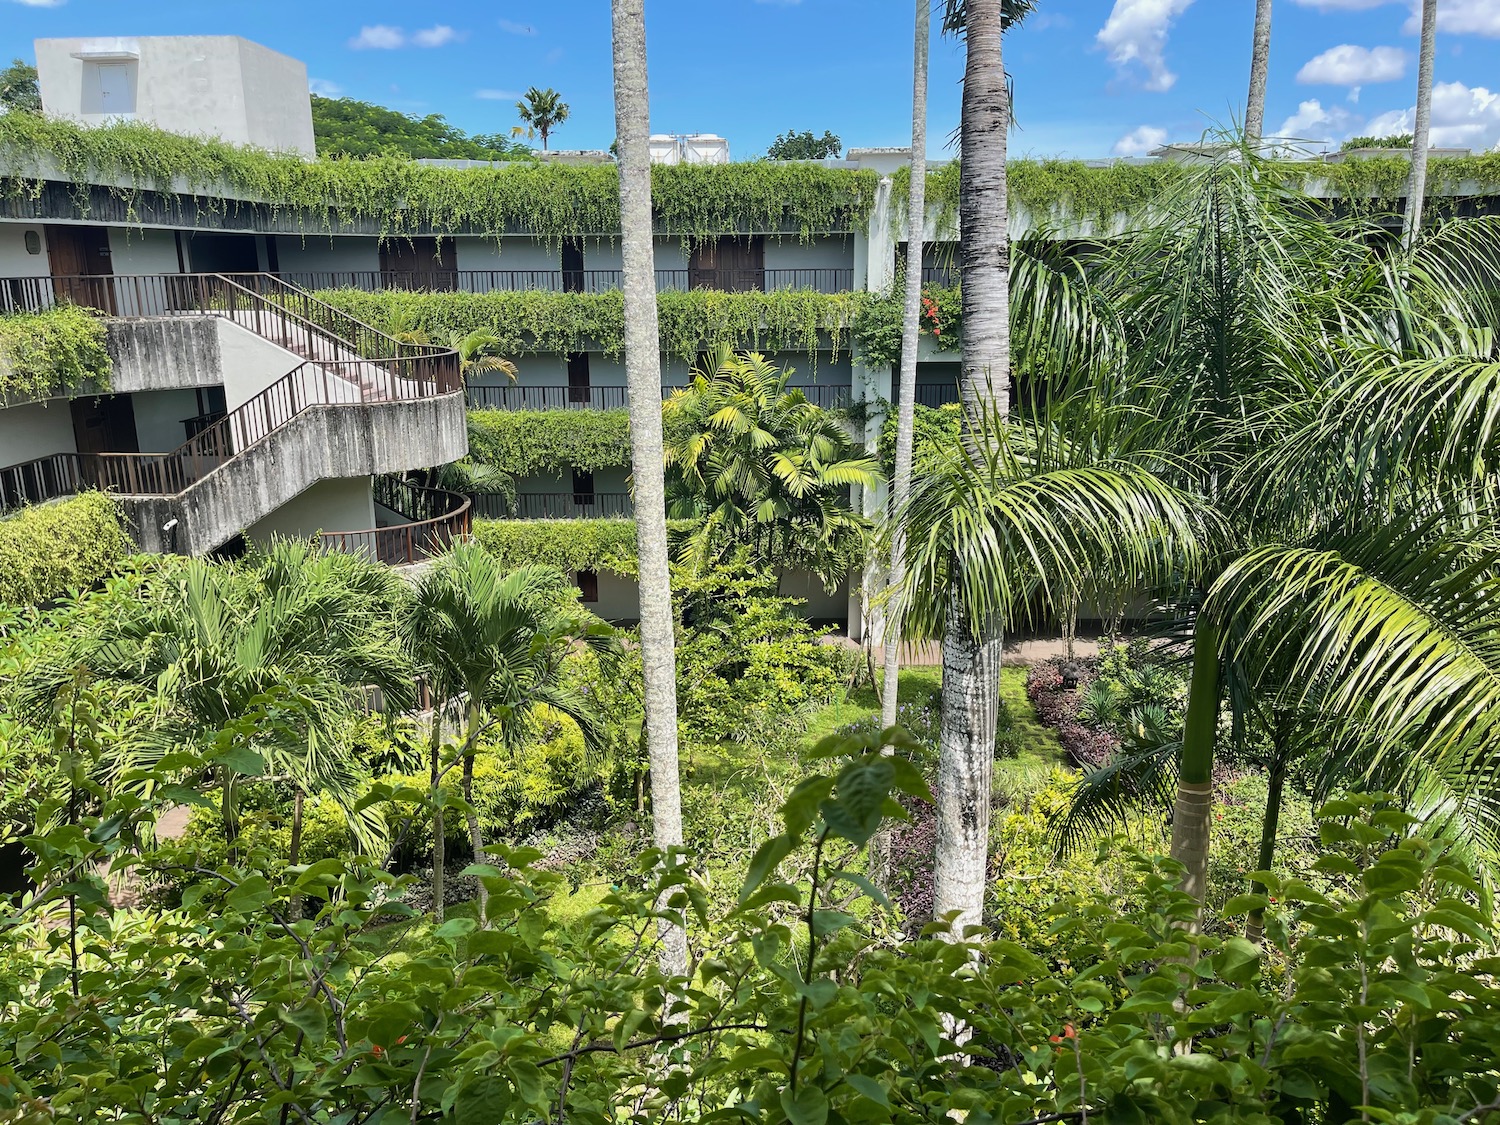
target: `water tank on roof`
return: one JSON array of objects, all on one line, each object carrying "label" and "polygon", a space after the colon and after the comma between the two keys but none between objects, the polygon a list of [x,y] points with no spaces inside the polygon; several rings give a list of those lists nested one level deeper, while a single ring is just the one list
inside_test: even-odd
[{"label": "water tank on roof", "polygon": [[693,134],[689,135],[652,135],[649,139],[651,162],[661,164],[724,164],[729,162],[729,147],[726,138],[713,134]]}]

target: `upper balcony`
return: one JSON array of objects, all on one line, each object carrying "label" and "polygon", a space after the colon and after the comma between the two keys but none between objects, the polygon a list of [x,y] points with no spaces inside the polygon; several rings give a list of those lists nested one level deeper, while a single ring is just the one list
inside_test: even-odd
[{"label": "upper balcony", "polygon": [[[601,293],[621,290],[623,283],[622,269],[512,269],[498,270],[442,269],[414,271],[351,270],[279,271],[281,279],[307,290],[356,289],[371,292],[402,290],[478,293],[501,291],[538,291],[560,293]],[[852,291],[855,271],[851,268],[680,269],[656,269],[657,293],[706,289],[728,292],[765,292],[790,289],[810,289],[827,295]]]}]

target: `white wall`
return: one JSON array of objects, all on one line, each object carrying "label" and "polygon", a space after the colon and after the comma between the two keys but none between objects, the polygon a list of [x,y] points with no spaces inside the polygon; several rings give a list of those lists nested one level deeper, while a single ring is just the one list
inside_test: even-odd
[{"label": "white wall", "polygon": [[[378,239],[371,237],[337,236],[310,234],[305,237],[291,236],[275,236],[279,269],[284,273],[377,272],[380,264]],[[339,279],[308,279],[311,284],[322,286],[337,283]]]},{"label": "white wall", "polygon": [[18,464],[56,453],[76,451],[76,443],[68,400],[53,400],[46,403],[32,403],[0,410],[0,467]]},{"label": "white wall", "polygon": [[374,528],[376,523],[370,477],[318,481],[277,510],[245,531],[246,539],[265,546],[273,537],[308,538],[319,532],[358,531]]},{"label": "white wall", "polygon": [[216,317],[227,412],[231,412],[299,366],[303,361],[302,357],[280,347],[221,317]]},{"label": "white wall", "polygon": [[[96,126],[119,116],[150,122],[166,130],[191,136],[212,135],[231,143],[313,155],[315,150],[306,67],[299,61],[235,36],[167,36],[77,39],[45,39],[34,41],[40,88],[45,112]],[[133,111],[107,114],[98,103],[98,62],[73,56],[105,53],[117,56],[113,63],[125,66],[133,93]]]},{"label": "white wall", "polygon": [[[0,224],[0,278],[46,276],[50,271],[44,229],[39,225],[4,222]],[[26,231],[34,232],[39,243],[39,253],[34,255],[28,253],[25,246]]]},{"label": "white wall", "polygon": [[[142,229],[126,227],[110,227],[108,231],[112,272],[116,275],[160,275],[180,273],[176,236],[173,231],[161,229]],[[164,306],[168,291],[164,285],[122,280],[112,283],[117,314],[121,316],[159,315],[165,311]]]},{"label": "white wall", "polygon": [[638,585],[635,580],[601,571],[598,575],[598,601],[582,603],[585,607],[607,621],[618,622],[633,622],[639,620],[639,602]]},{"label": "white wall", "polygon": [[848,235],[816,238],[806,245],[794,236],[780,238],[767,237],[765,241],[765,269],[770,270],[795,269],[852,269],[854,262],[852,239]]},{"label": "white wall", "polygon": [[144,453],[167,452],[175,449],[188,439],[183,421],[199,414],[196,391],[180,389],[137,393],[131,396],[139,450]]},{"label": "white wall", "polygon": [[[509,236],[499,240],[475,237],[458,237],[453,240],[457,270],[463,271],[559,271],[561,267],[561,249],[556,245],[549,247],[543,240],[528,236]],[[590,255],[585,251],[585,269],[594,268],[589,260]]]}]

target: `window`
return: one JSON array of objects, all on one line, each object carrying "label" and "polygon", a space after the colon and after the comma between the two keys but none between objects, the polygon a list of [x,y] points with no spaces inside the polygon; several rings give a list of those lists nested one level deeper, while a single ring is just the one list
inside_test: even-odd
[{"label": "window", "polygon": [[573,486],[573,500],[575,505],[584,506],[592,506],[595,502],[595,489],[593,472],[575,469],[572,474]]},{"label": "window", "polygon": [[599,602],[598,575],[597,571],[579,571],[575,576],[575,581],[580,593],[580,600],[585,603],[595,603]]},{"label": "window", "polygon": [[589,405],[592,399],[589,360],[588,353],[570,353],[567,357],[568,401],[570,405]]},{"label": "window", "polygon": [[134,59],[112,58],[111,59],[85,60],[83,66],[82,107],[83,113],[118,117],[132,117],[136,111],[136,93],[137,63]]}]

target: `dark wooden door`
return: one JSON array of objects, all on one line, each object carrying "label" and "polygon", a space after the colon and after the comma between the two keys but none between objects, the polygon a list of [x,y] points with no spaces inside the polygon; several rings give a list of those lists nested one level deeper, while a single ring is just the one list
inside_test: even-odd
[{"label": "dark wooden door", "polygon": [[570,405],[589,405],[592,397],[589,359],[587,353],[571,353],[567,355],[568,401]]},{"label": "dark wooden door", "polygon": [[408,290],[425,289],[451,291],[457,288],[457,274],[452,243],[445,245],[436,237],[418,237],[409,239],[397,239],[383,243],[380,248],[380,267],[383,288]]},{"label": "dark wooden door", "polygon": [[115,312],[112,284],[107,281],[92,279],[108,277],[114,273],[107,229],[101,227],[50,225],[46,228],[49,259],[56,299],[95,308],[110,314]]},{"label": "dark wooden door", "polygon": [[700,245],[693,250],[689,266],[689,280],[691,288],[710,288],[733,292],[761,291],[764,287],[764,239],[759,236],[725,236]]},{"label": "dark wooden door", "polygon": [[570,238],[564,240],[561,250],[562,288],[564,292],[583,292],[585,288],[584,259],[584,247],[581,239]]},{"label": "dark wooden door", "polygon": [[73,399],[70,404],[78,453],[85,454],[112,453],[134,453],[139,451],[132,401],[129,395],[107,395],[98,397]]}]

